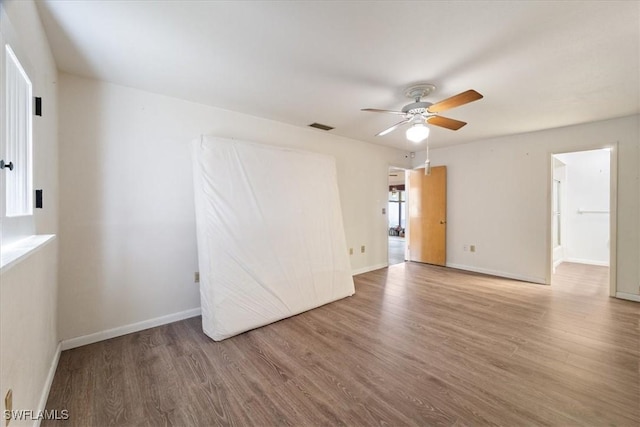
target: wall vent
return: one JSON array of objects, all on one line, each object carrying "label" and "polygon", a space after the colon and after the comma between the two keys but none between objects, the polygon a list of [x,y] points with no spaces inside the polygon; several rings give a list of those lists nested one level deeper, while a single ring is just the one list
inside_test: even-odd
[{"label": "wall vent", "polygon": [[322,130],[327,131],[334,129],[333,127],[318,123],[314,122],[314,123],[308,125],[308,126]]}]

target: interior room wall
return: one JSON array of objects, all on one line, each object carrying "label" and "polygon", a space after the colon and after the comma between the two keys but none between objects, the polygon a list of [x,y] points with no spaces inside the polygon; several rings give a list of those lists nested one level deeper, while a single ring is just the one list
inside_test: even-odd
[{"label": "interior room wall", "polygon": [[[388,165],[409,166],[408,156],[402,151],[339,137],[323,131],[298,127],[94,80],[60,73],[60,165],[73,165],[61,168],[60,274],[60,334],[63,341],[179,313],[188,313],[199,307],[199,289],[193,278],[197,265],[192,172],[189,143],[201,134],[206,134],[295,148],[333,155],[336,159],[340,195],[347,245],[356,249],[350,259],[353,271],[358,272],[385,266],[387,262],[387,219],[381,210],[387,206],[388,189],[387,184]],[[365,254],[358,249],[365,245]]]},{"label": "interior room wall", "polygon": [[591,150],[572,153],[558,154],[556,157],[566,164],[566,171],[567,175],[565,189],[566,202],[562,214],[565,220],[564,235],[565,261],[605,266],[609,265],[609,224],[610,214],[600,212],[608,212],[610,201],[610,152],[605,150]]},{"label": "interior room wall", "polygon": [[[57,242],[53,240],[35,252],[0,273],[0,338],[0,387],[2,410],[6,410],[4,398],[9,388],[13,390],[13,408],[36,411],[42,408],[58,353],[57,320]],[[29,64],[34,96],[43,97],[43,116],[33,118],[33,178],[34,188],[44,189],[44,208],[34,210],[35,229],[38,234],[56,234],[58,218],[57,206],[58,192],[57,165],[57,70],[33,1],[7,1],[0,4],[1,21],[0,26],[4,38],[10,43],[18,43]],[[21,422],[12,421],[11,425],[21,425]]]},{"label": "interior room wall", "polygon": [[[432,165],[446,165],[448,172],[447,264],[455,267],[543,283],[548,280],[549,257],[548,248],[550,236],[548,230],[550,195],[551,154],[565,152],[593,149],[617,143],[618,168],[617,223],[617,274],[618,292],[639,295],[638,263],[640,234],[639,222],[639,115],[535,132],[489,139],[450,147],[432,148],[430,154]],[[414,168],[425,162],[425,152],[419,152],[414,159]],[[476,244],[476,252],[464,252],[464,244]]]}]

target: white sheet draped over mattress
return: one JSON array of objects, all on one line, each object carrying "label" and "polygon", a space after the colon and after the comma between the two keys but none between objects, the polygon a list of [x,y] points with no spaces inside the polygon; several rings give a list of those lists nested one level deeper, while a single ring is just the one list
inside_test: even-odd
[{"label": "white sheet draped over mattress", "polygon": [[202,137],[193,142],[194,180],[203,331],[214,340],[221,340],[353,294],[354,290],[343,225],[334,159],[328,156],[284,148],[213,137]]}]

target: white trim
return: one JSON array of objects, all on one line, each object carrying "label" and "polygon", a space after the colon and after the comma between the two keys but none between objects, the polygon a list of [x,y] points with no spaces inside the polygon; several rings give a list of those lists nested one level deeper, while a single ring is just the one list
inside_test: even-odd
[{"label": "white trim", "polygon": [[610,209],[609,224],[610,228],[609,232],[610,236],[609,267],[609,292],[610,296],[615,296],[617,289],[617,242],[618,238],[617,221],[618,202],[617,204],[618,192],[618,140],[611,145],[610,158]]},{"label": "white trim", "polygon": [[547,249],[547,256],[545,268],[545,273],[544,284],[551,285],[551,278],[556,266],[554,262],[554,252],[552,216],[553,216],[552,208],[553,204],[553,194],[554,170],[554,153],[549,153],[548,157],[547,168],[546,197],[546,225],[545,246]]},{"label": "white trim", "polygon": [[615,295],[616,298],[633,301],[638,302],[640,302],[640,295],[627,293],[623,292],[617,292]]},{"label": "white trim", "polygon": [[[61,352],[61,343],[59,342],[56,348],[54,356],[52,361],[50,367],[45,383],[43,387],[40,400],[37,409],[37,413],[40,413],[46,409],[46,405],[50,391],[54,378],[57,368]],[[41,422],[40,417],[33,423],[34,427],[39,427]]]},{"label": "white trim", "polygon": [[574,258],[567,258],[563,260],[563,262],[567,262],[574,263],[590,265],[598,266],[602,266],[609,267],[609,263],[606,261],[598,261],[582,259]]},{"label": "white trim", "polygon": [[195,308],[135,323],[122,326],[91,334],[65,340],[61,341],[62,351],[98,342],[151,328],[178,321],[194,317],[201,315],[201,308]]},{"label": "white trim", "polygon": [[464,265],[451,263],[447,263],[446,267],[452,268],[484,274],[527,282],[546,285],[545,278],[539,277],[527,276],[500,271],[495,270],[487,269]]},{"label": "white trim", "polygon": [[387,267],[388,267],[388,263],[384,263],[375,265],[371,266],[368,266],[363,268],[357,269],[352,270],[352,276],[358,275],[361,274],[380,269]]}]

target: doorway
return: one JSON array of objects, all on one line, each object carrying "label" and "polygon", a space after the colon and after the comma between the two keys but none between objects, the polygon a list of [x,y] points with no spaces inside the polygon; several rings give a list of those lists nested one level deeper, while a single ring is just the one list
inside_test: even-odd
[{"label": "doorway", "polygon": [[551,261],[550,284],[557,287],[569,286],[581,288],[574,290],[593,295],[615,295],[615,215],[611,212],[616,190],[612,172],[615,168],[615,159],[610,148],[599,149],[553,154],[551,159],[552,163],[550,228],[551,234],[550,257]]},{"label": "doorway", "polygon": [[405,169],[390,167],[388,177],[388,202],[387,206],[388,230],[388,265],[400,264],[405,262],[406,242],[406,218],[407,196],[405,177],[406,175]]}]

